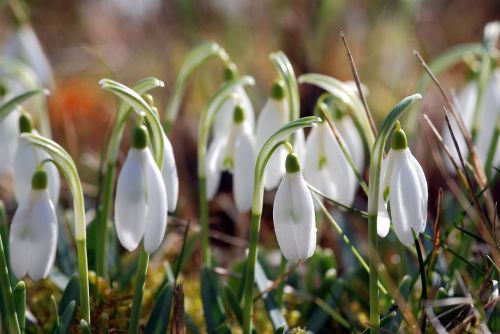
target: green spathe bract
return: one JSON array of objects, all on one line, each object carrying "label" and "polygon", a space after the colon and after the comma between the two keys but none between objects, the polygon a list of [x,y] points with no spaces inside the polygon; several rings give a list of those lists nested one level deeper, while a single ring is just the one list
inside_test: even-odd
[{"label": "green spathe bract", "polygon": [[53,161],[64,176],[67,181],[73,197],[75,232],[75,237],[77,244],[78,261],[80,282],[80,303],[82,318],[90,324],[90,309],[89,292],[88,271],[87,258],[85,213],[83,191],[82,187],[76,167],[70,155],[58,144],[51,140],[36,134],[25,133],[21,136],[25,138],[32,144],[40,148],[49,154]]}]

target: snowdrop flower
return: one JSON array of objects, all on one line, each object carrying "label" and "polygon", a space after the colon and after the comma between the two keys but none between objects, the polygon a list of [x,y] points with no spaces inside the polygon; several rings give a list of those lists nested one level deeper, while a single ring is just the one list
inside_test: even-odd
[{"label": "snowdrop flower", "polygon": [[[479,111],[478,120],[479,128],[475,140],[475,144],[479,158],[485,163],[498,119],[500,112],[500,69],[496,69],[493,73],[491,78],[484,92],[482,105]],[[470,81],[458,94],[455,104],[463,120],[465,126],[468,131],[471,131],[474,119],[474,115],[478,96],[478,85],[476,81]],[[453,117],[450,117],[450,124],[458,144],[462,156],[466,157],[469,152],[465,140],[461,134],[459,126]],[[455,161],[459,160],[450,132],[445,123],[443,131],[443,141],[448,146]],[[492,161],[494,166],[500,164],[500,150],[497,150],[495,155]],[[454,171],[454,167],[451,163],[447,162],[447,166],[450,171]]]},{"label": "snowdrop flower", "polygon": [[19,121],[20,113],[19,109],[15,109],[8,114],[5,118],[0,121],[0,152],[2,152],[2,159],[0,159],[0,174],[12,174],[14,165],[14,159],[18,144],[19,138]]},{"label": "snowdrop flower", "polygon": [[163,131],[164,146],[163,157],[162,169],[161,171],[167,195],[168,208],[168,212],[174,212],[177,206],[179,189],[179,183],[177,170],[176,163],[172,146],[170,141]]},{"label": "snowdrop flower", "polygon": [[33,175],[31,182],[31,188],[28,194],[21,201],[13,219],[9,236],[10,262],[13,272],[17,279],[22,279],[26,274],[34,281],[39,280],[46,277],[52,269],[54,263],[56,252],[58,230],[55,209],[47,190],[48,178],[47,173],[42,169],[38,169]]},{"label": "snowdrop flower", "polygon": [[[213,128],[213,137],[227,137],[231,130],[233,121],[233,112],[237,104],[241,104],[243,108],[245,121],[253,132],[255,122],[254,117],[254,110],[250,99],[242,86],[237,86],[232,93],[239,97],[239,100],[233,99],[229,99],[224,102],[217,113],[215,117]],[[224,76],[226,81],[230,81],[237,77],[237,70],[233,63],[233,66],[226,67],[224,71]]]},{"label": "snowdrop flower", "polygon": [[342,151],[334,135],[326,122],[323,122],[316,127],[312,129],[306,141],[304,159],[305,163],[304,170],[304,177],[312,186],[316,188],[323,194],[332,199],[345,205],[349,205],[353,202],[356,189],[356,177]]},{"label": "snowdrop flower", "polygon": [[157,166],[147,144],[148,138],[146,127],[141,125],[134,128],[132,134],[132,147],[129,151],[118,178],[115,205],[115,225],[119,241],[123,247],[130,251],[136,249],[142,239],[143,240],[144,250],[151,255],[160,245],[166,232],[168,203],[166,191],[161,172]]},{"label": "snowdrop flower", "polygon": [[7,41],[4,50],[5,55],[8,57],[22,60],[34,70],[43,86],[48,87],[54,87],[54,79],[52,69],[47,57],[33,29],[27,24],[23,24],[15,30]]},{"label": "snowdrop flower", "polygon": [[217,191],[220,181],[220,176],[222,171],[230,171],[233,175],[233,193],[237,209],[241,212],[247,211],[251,208],[252,200],[252,194],[256,156],[256,149],[251,127],[247,120],[243,105],[239,104],[234,108],[233,117],[233,123],[230,129],[228,136],[218,136],[213,139],[208,149],[206,165],[207,195],[207,199],[212,199]]},{"label": "snowdrop flower", "polygon": [[389,202],[392,220],[397,237],[404,245],[409,246],[413,243],[413,230],[415,234],[422,233],[425,229],[427,217],[427,209],[428,195],[427,182],[423,170],[418,162],[411,153],[408,147],[406,136],[398,123],[392,137],[392,147],[382,164],[381,171],[381,177],[379,201],[379,212],[377,222],[379,236],[385,237],[389,230],[390,222],[385,203]]},{"label": "snowdrop flower", "polygon": [[300,168],[300,164],[297,156],[293,153],[286,156],[286,172],[278,188],[275,198],[273,209],[273,218],[275,231],[279,246],[283,254],[288,261],[294,261],[305,260],[313,254],[316,244],[316,230],[313,200],[306,183],[303,178]]},{"label": "snowdrop flower", "polygon": [[[271,97],[267,101],[258,117],[256,128],[256,136],[257,146],[260,151],[265,143],[274,133],[288,122],[289,118],[288,104],[284,96],[283,82],[279,81],[274,83],[271,93]],[[287,153],[286,149],[280,146],[273,154],[269,160],[265,169],[264,180],[265,189],[270,190],[276,188],[285,172],[285,161]]]},{"label": "snowdrop flower", "polygon": [[365,154],[364,149],[363,140],[360,133],[356,127],[351,117],[343,114],[338,117],[334,118],[335,125],[348,150],[352,160],[354,164],[360,173],[363,173],[365,158]]},{"label": "snowdrop flower", "polygon": [[[31,177],[42,161],[50,159],[50,156],[43,150],[33,146],[26,138],[20,137],[14,159],[14,170],[13,179],[14,191],[17,202],[20,203],[23,199],[30,191],[31,187],[30,183]],[[59,173],[56,167],[52,163],[44,166],[45,171],[48,176],[48,189],[51,200],[54,205],[57,205],[59,197],[60,183]],[[23,112],[19,118],[19,129],[20,133],[30,133],[33,131],[31,118],[29,114]]]}]

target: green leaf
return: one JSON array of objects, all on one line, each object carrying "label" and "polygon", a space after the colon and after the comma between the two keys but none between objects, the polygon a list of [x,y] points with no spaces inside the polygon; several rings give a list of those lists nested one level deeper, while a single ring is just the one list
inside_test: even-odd
[{"label": "green leaf", "polygon": [[243,310],[240,305],[238,298],[236,297],[231,289],[228,285],[224,285],[224,292],[225,300],[229,306],[231,311],[233,312],[237,320],[240,324],[241,325],[243,325]]},{"label": "green leaf", "polygon": [[145,328],[145,334],[161,334],[166,333],[170,317],[171,309],[173,298],[174,283],[167,283],[161,290],[159,294],[156,299],[152,312],[148,321]]},{"label": "green leaf", "polygon": [[[262,296],[267,313],[275,331],[284,325],[287,327],[286,320],[283,315],[273,296],[273,292],[268,292],[270,293],[266,293]],[[269,281],[265,274],[263,268],[258,260],[255,267],[255,282],[260,293],[263,293],[269,286]]]},{"label": "green leaf", "polygon": [[33,89],[18,95],[12,98],[4,103],[0,106],[0,122],[13,110],[21,104],[33,97],[41,94],[48,95],[49,91],[45,89]]},{"label": "green leaf", "polygon": [[70,279],[66,286],[66,287],[63,292],[59,305],[59,311],[61,317],[63,315],[60,313],[64,311],[62,310],[66,310],[69,305],[72,301],[79,303],[79,299],[80,295],[79,294],[80,290],[79,283],[79,278],[77,274],[74,274]]},{"label": "green leaf", "polygon": [[175,270],[174,276],[177,277],[178,275],[183,269],[188,262],[192,260],[192,255],[197,248],[198,243],[200,239],[200,233],[196,233],[186,239],[183,245],[183,249],[182,256],[178,256],[175,260],[173,267]]},{"label": "green leaf", "polygon": [[217,277],[209,267],[203,266],[201,270],[201,292],[204,315],[208,333],[231,333],[229,327],[225,324],[226,318],[219,290]]},{"label": "green leaf", "polygon": [[83,334],[91,334],[91,332],[88,324],[83,318],[80,323],[80,333]]},{"label": "green leaf", "polygon": [[20,330],[23,332],[25,331],[25,321],[26,299],[26,287],[24,281],[19,281],[16,285],[13,291],[13,297]]},{"label": "green leaf", "polygon": [[71,325],[74,320],[76,309],[76,303],[73,299],[67,306],[60,318],[60,324],[58,333],[60,334],[64,334],[68,333],[70,325]]},{"label": "green leaf", "polygon": [[177,76],[177,78],[173,88],[173,92],[170,98],[170,101],[165,111],[165,115],[166,123],[165,128],[168,134],[177,116],[181,101],[183,95],[189,78],[194,71],[208,60],[214,57],[218,57],[226,64],[230,63],[229,57],[224,49],[217,43],[211,41],[203,44],[195,48],[187,55],[183,64]]}]

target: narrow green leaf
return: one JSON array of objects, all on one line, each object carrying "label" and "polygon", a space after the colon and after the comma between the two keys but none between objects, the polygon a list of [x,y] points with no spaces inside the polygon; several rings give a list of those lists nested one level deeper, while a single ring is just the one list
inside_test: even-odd
[{"label": "narrow green leaf", "polygon": [[66,287],[63,292],[61,299],[59,303],[59,312],[62,317],[62,312],[67,309],[68,305],[73,301],[74,301],[79,304],[79,293],[80,289],[79,284],[79,278],[77,274],[74,274],[70,279],[66,286]]},{"label": "narrow green leaf", "polygon": [[225,300],[229,306],[231,311],[233,312],[237,320],[240,324],[241,325],[243,325],[243,309],[242,309],[238,299],[234,294],[230,287],[226,285],[225,284],[224,289]]},{"label": "narrow green leaf", "polygon": [[208,333],[231,333],[230,329],[225,325],[226,317],[224,313],[224,310],[218,284],[217,277],[209,267],[203,266],[201,270],[201,292],[205,321]]},{"label": "narrow green leaf", "polygon": [[145,334],[161,334],[166,333],[170,318],[170,314],[172,305],[173,297],[174,283],[167,283],[161,290],[157,298],[152,311],[145,328]]},{"label": "narrow green leaf", "polygon": [[21,104],[33,97],[41,94],[48,95],[49,91],[45,89],[33,89],[18,95],[12,98],[4,103],[0,106],[0,122],[13,110]]},{"label": "narrow green leaf", "polygon": [[88,324],[83,318],[80,323],[80,333],[83,334],[91,334],[91,332]]},{"label": "narrow green leaf", "polygon": [[178,113],[181,101],[183,95],[189,78],[194,71],[208,60],[214,57],[218,57],[226,64],[230,63],[229,57],[224,49],[217,43],[211,41],[203,44],[195,48],[187,55],[183,64],[178,74],[169,103],[165,111],[165,115],[166,123],[165,128],[168,133],[176,118]]},{"label": "narrow green leaf", "polygon": [[22,333],[25,331],[25,322],[26,300],[26,287],[24,281],[19,281],[15,287],[13,291],[13,296],[16,312],[18,319],[19,327]]},{"label": "narrow green leaf", "polygon": [[[288,329],[286,321],[279,307],[274,298],[273,292],[268,292],[270,293],[266,293],[262,296],[267,313],[275,331],[284,325]],[[255,269],[255,282],[260,293],[262,293],[268,288],[270,283],[264,272],[264,271],[259,261],[257,261]]]},{"label": "narrow green leaf", "polygon": [[59,334],[65,334],[69,332],[69,328],[72,323],[73,323],[75,315],[76,309],[76,303],[73,299],[67,306],[60,318]]}]

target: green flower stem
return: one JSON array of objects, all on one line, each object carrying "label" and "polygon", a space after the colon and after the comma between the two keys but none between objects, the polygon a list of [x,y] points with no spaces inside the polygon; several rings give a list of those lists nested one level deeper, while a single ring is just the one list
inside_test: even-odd
[{"label": "green flower stem", "polygon": [[[359,262],[364,269],[370,274],[370,269],[368,265],[362,257],[357,249],[352,244],[349,239],[344,233],[342,229],[328,211],[317,194],[313,193],[313,196],[327,220],[342,238],[345,244],[348,246],[352,253]],[[386,288],[382,284],[381,282],[378,282],[378,287],[384,294],[388,296],[388,292]]]},{"label": "green flower stem", "polygon": [[137,272],[133,301],[130,322],[128,332],[130,334],[137,334],[139,330],[139,326],[140,312],[144,292],[146,275],[149,261],[149,255],[144,249],[141,244],[140,251]]},{"label": "green flower stem", "polygon": [[[106,171],[102,204],[102,211],[101,218],[97,227],[98,231],[96,239],[96,272],[98,276],[107,277],[107,252],[108,230],[107,226],[109,217],[110,217],[113,198],[113,191],[116,179],[116,167],[121,141],[127,120],[134,111],[127,101],[123,101],[120,105],[118,110],[116,119],[112,131],[106,157]],[[149,77],[138,81],[132,88],[137,95],[132,97],[136,99],[152,89],[159,87],[163,87],[165,83],[155,78]],[[119,87],[114,94],[128,93],[123,87]],[[137,107],[137,102],[133,107],[141,109],[142,104]],[[110,85],[114,82],[108,81]],[[103,85],[105,90],[107,86]]]},{"label": "green flower stem", "polygon": [[307,127],[314,126],[322,120],[317,117],[312,116],[298,119],[294,121],[287,123],[268,139],[261,149],[258,155],[255,166],[255,171],[252,206],[252,217],[251,221],[249,247],[246,264],[243,295],[244,299],[243,318],[243,330],[244,334],[250,334],[252,329],[253,297],[253,289],[255,278],[255,267],[257,259],[257,254],[261,217],[263,205],[264,185],[264,173],[267,162],[275,149],[289,136],[298,130]]},{"label": "green flower stem", "polygon": [[[8,267],[2,240],[0,237],[0,284],[3,301],[6,309],[6,319],[2,319],[7,322],[7,328],[10,333],[17,334],[21,333],[16,312],[16,310],[9,278]],[[4,208],[3,202],[0,202],[0,223],[5,224],[4,220],[6,219],[5,206]]]},{"label": "green flower stem", "polygon": [[239,86],[255,84],[253,78],[245,76],[230,81],[223,84],[210,100],[207,105],[203,110],[200,117],[197,151],[198,167],[197,171],[198,177],[198,182],[201,233],[201,246],[202,260],[204,265],[210,266],[209,232],[208,211],[208,202],[206,194],[206,170],[205,172],[207,150],[210,128],[217,112],[225,101],[232,98],[236,98],[233,94],[234,89]]},{"label": "green flower stem", "polygon": [[183,64],[178,74],[169,103],[165,111],[165,125],[164,127],[167,134],[169,134],[177,116],[181,102],[188,80],[193,72],[207,61],[217,56],[227,66],[231,64],[230,58],[226,52],[221,46],[214,42],[207,42],[195,48],[187,55]]},{"label": "green flower stem", "polygon": [[412,104],[421,98],[420,93],[407,97],[398,103],[388,115],[383,122],[380,132],[375,140],[371,154],[369,173],[368,215],[368,238],[369,244],[368,248],[369,258],[370,280],[369,284],[370,292],[370,319],[371,333],[379,333],[380,322],[379,305],[379,296],[378,285],[379,281],[378,266],[379,261],[378,246],[377,223],[378,206],[380,189],[380,178],[381,166],[385,145],[391,131],[402,114],[409,109]]},{"label": "green flower stem", "polygon": [[25,133],[21,135],[30,141],[30,143],[40,148],[49,154],[58,168],[62,173],[67,181],[73,198],[75,233],[75,237],[77,244],[78,261],[80,285],[80,310],[82,318],[86,320],[90,325],[90,310],[89,295],[88,272],[86,237],[86,229],[85,216],[84,199],[82,187],[76,167],[70,155],[58,144],[51,140],[36,134],[30,133]]},{"label": "green flower stem", "polygon": [[[283,306],[283,299],[285,283],[286,280],[282,280],[278,285],[275,290],[275,298],[276,302],[281,309]],[[280,265],[278,271],[278,278],[283,277],[286,273],[287,265],[287,261],[283,254],[281,257]]]}]

